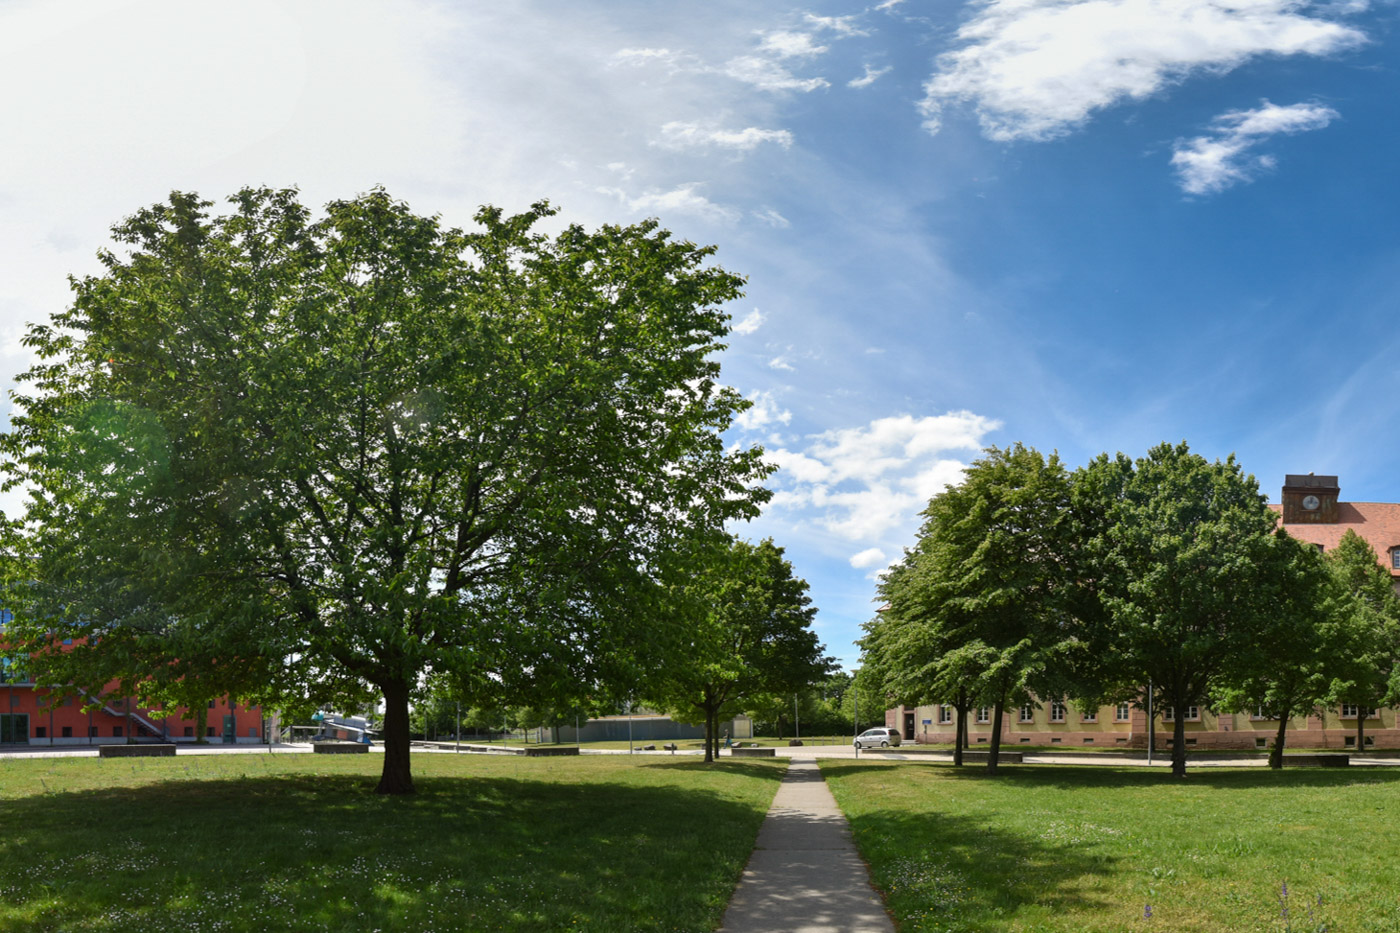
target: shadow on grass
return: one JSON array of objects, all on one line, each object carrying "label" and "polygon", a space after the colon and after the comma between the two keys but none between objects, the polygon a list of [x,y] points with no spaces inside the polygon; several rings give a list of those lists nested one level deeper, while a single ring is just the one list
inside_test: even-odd
[{"label": "shadow on grass", "polygon": [[1108,906],[1102,898],[1089,893],[1099,877],[1116,873],[1118,859],[1082,846],[1049,842],[1002,831],[980,819],[945,813],[905,813],[883,810],[855,817],[850,820],[861,853],[871,865],[873,882],[881,889],[893,914],[902,922],[933,921],[938,929],[994,930],[1001,921],[1011,922],[1021,910],[1033,906],[1046,911],[1088,911]]},{"label": "shadow on grass", "polygon": [[[558,782],[502,777],[420,777],[418,795],[407,798],[378,798],[363,775],[276,775],[253,779],[175,780],[140,787],[46,794],[5,801],[0,823],[0,928],[41,931],[86,928],[109,930],[458,930],[501,929],[710,930],[716,925],[751,848],[766,806],[709,788],[614,781]],[[740,765],[722,770],[765,780],[781,770]]]}]

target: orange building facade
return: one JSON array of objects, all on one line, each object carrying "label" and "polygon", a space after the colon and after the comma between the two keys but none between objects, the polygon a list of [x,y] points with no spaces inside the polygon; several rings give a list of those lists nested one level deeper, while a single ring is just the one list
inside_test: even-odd
[{"label": "orange building facade", "polygon": [[[188,742],[259,743],[267,740],[267,725],[260,707],[240,705],[225,698],[209,703],[201,737],[197,717],[182,707],[167,716],[161,710],[142,707],[118,694],[116,682],[107,685],[99,695],[60,696],[51,687],[30,682],[11,658],[0,658],[0,746],[54,746],[118,744],[134,741]],[[0,609],[0,633],[11,618],[9,611]]]},{"label": "orange building facade", "polygon": [[[1400,503],[1342,503],[1337,476],[1287,475],[1280,503],[1271,506],[1290,535],[1326,551],[1336,546],[1348,530],[1354,531],[1371,545],[1400,595]],[[1004,710],[1001,738],[1003,746],[1025,745],[1106,748],[1147,748],[1149,734],[1147,713],[1127,703],[1084,710],[1073,704],[1048,703]],[[1342,706],[1291,719],[1287,739],[1289,747],[1354,748],[1358,715],[1365,715],[1364,743],[1369,747],[1400,748],[1400,712],[1394,709],[1362,710]],[[1194,707],[1184,711],[1186,746],[1205,748],[1263,749],[1272,745],[1280,722],[1255,712],[1223,712]],[[957,712],[950,706],[935,705],[897,707],[886,712],[886,726],[900,730],[906,742],[953,744]],[[991,710],[982,708],[969,715],[968,743],[974,745],[991,742]],[[1154,710],[1156,748],[1170,748],[1176,710]]]}]

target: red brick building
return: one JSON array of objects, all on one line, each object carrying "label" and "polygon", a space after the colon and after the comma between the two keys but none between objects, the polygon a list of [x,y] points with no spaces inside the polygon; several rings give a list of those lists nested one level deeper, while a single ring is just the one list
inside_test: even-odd
[{"label": "red brick building", "polygon": [[[47,686],[33,683],[10,658],[0,657],[0,746],[30,745],[57,746],[124,743],[131,739],[143,741],[197,742],[198,718],[181,707],[165,718],[154,714],[159,711],[141,707],[116,693],[116,683],[108,684],[100,695],[58,696]],[[265,741],[265,722],[261,708],[232,703],[226,698],[209,703],[203,737],[206,742],[258,743]],[[0,610],[0,633],[11,619],[9,611]]]}]

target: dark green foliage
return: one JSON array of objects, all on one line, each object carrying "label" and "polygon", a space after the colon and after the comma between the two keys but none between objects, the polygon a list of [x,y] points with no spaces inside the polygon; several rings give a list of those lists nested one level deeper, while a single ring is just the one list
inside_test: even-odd
[{"label": "dark green foliage", "polygon": [[718,750],[720,721],[755,705],[773,705],[790,702],[792,695],[829,674],[833,660],[825,656],[811,624],[816,611],[810,604],[805,581],[796,577],[782,550],[768,538],[756,545],[726,536],[718,541],[699,543],[675,567],[670,604],[682,626],[683,637],[675,644],[661,671],[645,687],[645,696],[652,705],[670,711],[677,721],[704,723],[707,737],[706,761],[712,760]]},{"label": "dark green foliage", "polygon": [[292,192],[249,188],[232,198],[231,214],[211,216],[208,202],[180,193],[115,227],[118,252],[103,253],[104,274],[75,281],[73,307],[32,328],[27,342],[40,353],[4,442],[9,483],[35,489],[23,526],[11,528],[11,595],[19,630],[41,651],[50,634],[102,636],[92,651],[38,658],[49,679],[88,682],[118,674],[140,692],[172,658],[186,665],[173,680],[284,701],[360,703],[369,685],[386,699],[383,792],[410,792],[408,698],[426,672],[455,678],[459,693],[485,704],[554,703],[639,674],[636,647],[663,629],[652,571],[677,542],[754,512],[766,494],[752,485],[767,473],[756,450],[726,452],[719,436],[745,402],[717,383],[717,351],[742,280],[710,264],[711,249],[673,240],[653,222],[544,236],[533,227],[552,212],[544,203],[517,217],[484,207],[475,233],[449,229],[379,192],[332,204],[314,221]]}]

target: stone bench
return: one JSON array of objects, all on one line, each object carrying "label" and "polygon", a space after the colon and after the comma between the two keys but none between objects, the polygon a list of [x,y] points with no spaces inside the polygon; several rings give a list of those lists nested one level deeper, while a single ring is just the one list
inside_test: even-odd
[{"label": "stone bench", "polygon": [[775,757],[776,748],[771,747],[740,747],[736,746],[731,751],[731,756],[738,757]]},{"label": "stone bench", "polygon": [[99,758],[134,757],[167,757],[176,755],[176,746],[172,744],[125,744],[121,745],[99,745]]},{"label": "stone bench", "polygon": [[671,752],[673,755],[678,749],[678,744],[663,744],[662,747],[663,750]]},{"label": "stone bench", "polygon": [[339,741],[332,742],[319,742],[313,744],[314,752],[318,754],[367,754],[370,746],[363,743]]}]

